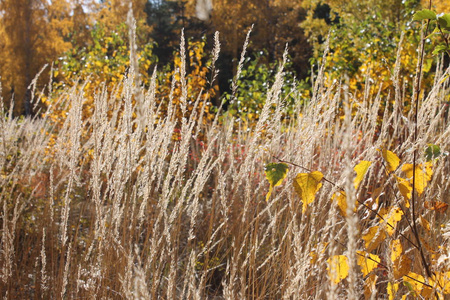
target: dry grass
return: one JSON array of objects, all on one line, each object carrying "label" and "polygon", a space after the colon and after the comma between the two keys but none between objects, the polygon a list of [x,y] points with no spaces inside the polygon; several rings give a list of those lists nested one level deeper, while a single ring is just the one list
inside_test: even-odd
[{"label": "dry grass", "polygon": [[[316,77],[313,97],[307,105],[298,108],[296,122],[287,125],[282,122],[283,100],[279,98],[283,80],[281,68],[271,89],[258,123],[248,131],[241,131],[230,115],[205,127],[196,112],[189,114],[177,125],[174,107],[169,107],[166,117],[158,121],[154,87],[147,90],[136,87],[132,70],[123,83],[122,102],[111,110],[113,96],[101,91],[97,93],[93,118],[82,120],[83,95],[79,86],[67,91],[71,106],[67,119],[57,134],[53,145],[49,147],[50,133],[56,130],[46,117],[20,120],[5,116],[0,119],[0,159],[1,277],[0,286],[1,296],[6,299],[56,298],[81,299],[316,299],[360,298],[364,293],[363,277],[355,263],[357,250],[362,248],[361,233],[373,223],[375,218],[361,205],[357,213],[344,219],[329,199],[337,188],[326,181],[306,213],[302,213],[302,203],[289,184],[301,168],[292,167],[284,184],[276,188],[270,200],[264,201],[269,186],[264,174],[264,165],[279,158],[313,170],[320,170],[326,178],[345,189],[350,199],[368,200],[376,188],[382,187],[384,192],[379,200],[386,205],[402,198],[383,168],[379,148],[387,148],[398,154],[404,162],[412,162],[413,149],[423,150],[427,143],[439,144],[442,149],[450,149],[450,127],[442,109],[449,90],[449,79],[441,81],[443,71],[438,72],[435,84],[420,104],[418,141],[412,140],[413,116],[402,116],[400,91],[388,101],[376,95],[354,100],[352,91],[342,83],[328,84],[322,70]],[[434,199],[449,203],[449,159],[445,158],[436,161],[432,182],[418,201]],[[430,249],[449,250],[441,226],[448,222],[448,214],[437,214],[418,204],[418,213],[430,221],[432,230],[422,236]],[[350,259],[350,278],[339,285],[330,285],[326,260],[333,254],[346,254]],[[352,191],[353,167],[361,160],[373,161],[373,165],[358,192]],[[378,279],[373,298],[386,298],[386,284],[393,281],[392,269],[377,272]],[[414,261],[412,269],[423,273],[418,251],[404,241],[407,255]],[[373,251],[383,258],[390,254],[384,245]],[[412,236],[409,227],[402,223],[399,227],[405,236]],[[312,264],[311,254],[314,250],[318,259]],[[173,139],[176,127],[180,132],[179,139]],[[392,84],[400,88],[394,73]],[[181,75],[182,87],[186,89],[182,68]],[[389,103],[387,109],[382,108],[381,102]]]}]

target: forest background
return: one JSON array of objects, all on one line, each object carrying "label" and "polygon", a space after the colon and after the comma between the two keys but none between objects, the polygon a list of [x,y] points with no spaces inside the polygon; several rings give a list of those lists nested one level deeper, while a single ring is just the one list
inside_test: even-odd
[{"label": "forest background", "polygon": [[[219,31],[222,45],[217,67],[220,72],[215,86],[211,86],[210,103],[217,107],[223,100],[230,99],[231,79],[236,75],[238,58],[248,30],[254,25],[248,49],[248,58],[239,85],[247,87],[236,98],[245,100],[237,103],[234,111],[251,120],[257,118],[264,101],[264,92],[268,88],[262,84],[273,74],[272,67],[281,60],[285,47],[289,44],[289,61],[287,67],[287,78],[304,92],[310,88],[309,77],[321,58],[324,40],[330,30],[336,79],[344,73],[350,78],[368,69],[370,62],[377,61],[392,64],[395,57],[394,52],[401,32],[411,26],[411,15],[422,6],[420,1],[372,0],[343,2],[338,0],[327,1],[309,0],[302,1],[268,0],[231,1],[227,0],[204,1],[132,0],[136,28],[140,70],[145,85],[157,65],[160,79],[169,77],[179,47],[181,30],[184,29],[185,42],[190,51],[195,49],[193,56],[199,68],[193,71],[188,63],[188,72],[192,78],[207,70],[208,54],[212,48],[214,32]],[[120,80],[129,66],[128,30],[126,24],[129,1],[62,0],[58,1],[34,0],[1,0],[0,6],[0,73],[3,100],[8,108],[11,98],[15,101],[14,115],[34,115],[37,109],[31,106],[30,84],[45,64],[53,66],[44,69],[34,88],[40,91],[47,85],[51,76],[55,88],[62,87],[78,80],[84,81],[89,77],[94,87],[98,88],[100,84]],[[445,11],[445,1],[433,1],[433,8],[437,11]],[[417,35],[410,33],[411,58],[414,54]],[[374,74],[383,74],[384,65],[369,66]],[[196,91],[206,87],[206,82],[200,81],[190,83]],[[49,104],[50,99],[42,99],[42,103]],[[361,82],[362,74],[354,80]],[[405,66],[410,69],[415,66]]]},{"label": "forest background", "polygon": [[182,1],[0,0],[0,297],[7,299],[284,299],[446,299],[450,293],[450,224],[448,210],[450,195],[450,133],[449,118],[450,90],[450,18],[448,1],[389,0],[329,1],[246,0]]}]

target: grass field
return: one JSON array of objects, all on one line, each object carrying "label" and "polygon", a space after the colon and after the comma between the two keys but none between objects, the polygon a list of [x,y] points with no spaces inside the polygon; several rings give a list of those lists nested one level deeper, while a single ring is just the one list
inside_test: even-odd
[{"label": "grass field", "polygon": [[[447,297],[450,293],[449,268],[449,217],[444,205],[450,201],[449,159],[444,152],[450,148],[450,129],[448,117],[449,71],[437,66],[435,85],[419,95],[418,110],[404,111],[403,99],[410,91],[404,90],[393,68],[391,84],[396,92],[387,99],[375,93],[359,99],[344,82],[328,82],[323,67],[316,76],[310,102],[298,106],[289,122],[283,115],[283,100],[279,96],[284,83],[281,68],[268,95],[258,121],[245,129],[231,116],[221,112],[213,122],[204,123],[196,110],[179,120],[175,116],[176,108],[169,105],[165,118],[158,118],[154,88],[146,89],[136,86],[132,70],[121,84],[120,103],[112,102],[113,96],[98,90],[92,117],[82,118],[84,96],[78,85],[60,95],[69,99],[70,109],[63,125],[57,128],[49,117],[55,106],[34,119],[14,119],[6,113],[0,120],[0,144],[1,296],[5,299],[362,299],[386,299]],[[319,170],[324,177],[313,201],[303,210],[303,200],[292,185],[298,173],[306,173]],[[266,164],[288,162],[288,175],[266,201],[269,184],[265,174]],[[396,175],[413,184],[403,166],[414,163],[417,168],[414,195],[404,196]],[[358,188],[354,189],[355,167],[362,161],[372,162]],[[438,145],[441,155],[429,162],[432,175],[425,169],[427,144]],[[342,212],[332,196],[345,190],[347,209]],[[389,172],[390,161],[382,156],[390,150],[402,160]],[[376,89],[380,83],[374,77],[366,82]],[[342,257],[347,263],[332,263]],[[427,185],[418,193],[417,184]],[[419,182],[426,172],[431,177]],[[363,267],[375,261],[375,266]]]}]

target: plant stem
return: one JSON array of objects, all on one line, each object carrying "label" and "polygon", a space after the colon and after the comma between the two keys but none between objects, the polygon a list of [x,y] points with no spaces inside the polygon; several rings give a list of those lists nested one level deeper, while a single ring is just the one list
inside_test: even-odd
[{"label": "plant stem", "polygon": [[429,28],[430,20],[427,20],[425,32],[422,37],[421,43],[421,47],[419,67],[418,73],[416,79],[415,94],[414,105],[415,103],[414,120],[414,139],[413,166],[412,189],[412,197],[411,201],[412,211],[413,231],[418,247],[423,265],[429,278],[432,274],[431,272],[423,250],[418,232],[416,218],[417,214],[416,205],[416,178],[417,156],[417,150],[416,145],[418,137],[418,111],[420,95],[421,87],[421,79],[424,60],[425,41]]}]

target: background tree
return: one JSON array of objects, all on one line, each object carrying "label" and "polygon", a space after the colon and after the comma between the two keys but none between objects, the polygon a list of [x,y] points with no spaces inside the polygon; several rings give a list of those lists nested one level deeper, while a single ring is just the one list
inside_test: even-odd
[{"label": "background tree", "polygon": [[[0,72],[3,88],[2,96],[8,103],[13,94],[16,102],[15,114],[31,114],[32,110],[29,97],[26,91],[31,81],[45,63],[50,63],[69,50],[79,51],[93,45],[91,32],[96,24],[100,24],[106,32],[115,31],[118,26],[125,21],[131,2],[137,27],[137,45],[145,45],[150,42],[156,42],[153,52],[158,57],[160,68],[172,62],[174,53],[178,50],[181,29],[184,28],[187,48],[192,41],[200,41],[202,36],[207,36],[205,52],[211,50],[213,33],[220,30],[222,46],[220,58],[218,62],[220,91],[228,91],[229,83],[236,71],[237,63],[246,33],[252,24],[255,24],[248,52],[251,57],[257,52],[264,51],[267,55],[257,60],[262,65],[281,58],[286,43],[289,43],[292,62],[291,66],[301,78],[305,78],[309,70],[310,49],[302,29],[298,25],[306,16],[305,10],[299,3],[285,0],[271,0],[261,1],[253,0],[243,1],[217,0],[212,2],[191,0],[134,0],[130,1],[110,0],[106,1],[86,0],[63,0],[59,1],[39,0],[2,0],[0,4],[0,46],[3,54],[0,58]],[[48,81],[48,69],[40,76],[39,89]],[[199,3],[206,7],[203,13],[199,14]]]},{"label": "background tree", "polygon": [[71,41],[74,48],[81,48],[92,43],[91,36],[90,32],[94,23],[94,16],[87,12],[95,10],[96,3],[92,0],[90,2],[86,0],[74,0],[73,3],[72,17],[73,21],[73,30],[71,34]]},{"label": "background tree", "polygon": [[23,111],[27,114],[31,113],[30,104],[30,99],[26,99],[26,88],[31,82],[33,74],[38,73],[38,65],[34,64],[39,46],[40,41],[38,37],[38,29],[43,22],[42,15],[42,9],[37,9],[45,3],[38,0],[7,0],[0,2],[1,20],[3,30],[4,46],[5,51],[1,58],[0,67],[4,89],[7,95],[8,92],[18,100],[15,111]]},{"label": "background tree", "polygon": [[177,1],[160,0],[156,1],[148,1],[145,6],[146,20],[147,24],[151,29],[149,36],[156,44],[154,51],[156,55],[160,58],[160,64],[163,65],[173,61],[173,55],[179,48],[180,42],[181,30],[184,29],[185,35],[185,44],[189,46],[189,38],[193,38],[199,40],[205,32],[206,26],[200,20],[195,17],[195,12],[192,8],[193,4],[186,1]]},{"label": "background tree", "polygon": [[[9,103],[10,98],[14,97],[15,103],[15,115],[22,114],[29,115],[33,113],[31,102],[31,94],[27,89],[35,76],[44,65],[53,61],[60,55],[73,47],[72,43],[74,36],[74,21],[77,17],[77,27],[80,31],[85,30],[87,24],[83,24],[83,19],[78,17],[83,16],[82,7],[79,1],[74,2],[66,0],[55,1],[35,0],[2,0],[0,4],[0,19],[2,55],[0,57],[0,73],[3,89],[2,95],[5,102]],[[45,72],[40,78],[39,89],[43,86],[44,82],[49,82]],[[82,44],[82,40],[78,39],[78,43]]]},{"label": "background tree", "polygon": [[[437,12],[438,13],[449,13],[450,11],[450,7],[448,1],[444,0],[435,0],[431,1],[431,9]],[[421,0],[422,7],[428,9],[430,5],[430,0]]]},{"label": "background tree", "polygon": [[150,30],[146,23],[145,5],[150,1],[146,0],[132,0],[128,1],[116,0],[109,0],[105,1],[102,1],[97,4],[94,14],[95,21],[100,23],[104,26],[106,31],[114,31],[118,25],[127,21],[127,16],[131,5],[133,11],[133,15],[136,21],[137,38],[137,42],[144,44],[148,41],[148,34]]},{"label": "background tree", "polygon": [[237,64],[246,34],[254,23],[254,28],[250,40],[249,48],[247,50],[248,56],[255,57],[257,53],[263,51],[266,55],[258,58],[258,63],[267,65],[276,60],[281,60],[286,44],[289,43],[289,52],[292,62],[290,68],[302,79],[307,77],[309,70],[309,59],[311,51],[303,30],[299,25],[306,15],[304,8],[297,1],[275,0],[258,1],[254,0],[245,1],[215,0],[213,4],[211,18],[208,23],[209,32],[220,31],[222,43],[222,51],[218,64],[221,71],[219,77],[220,91],[229,91],[229,81],[235,75]]},{"label": "background tree", "polygon": [[[420,1],[416,0],[407,1],[393,0],[388,1],[372,0],[346,2],[345,6],[341,0],[326,1],[329,8],[328,14],[319,14],[317,9],[323,5],[321,1],[311,0],[304,3],[308,12],[307,18],[302,24],[314,48],[313,63],[321,63],[324,37],[330,33],[330,52],[326,60],[327,68],[326,75],[330,80],[346,78],[346,83],[357,100],[365,99],[366,83],[370,86],[368,98],[372,98],[376,94],[379,82],[383,82],[381,93],[384,105],[393,102],[394,87],[391,81],[394,70],[400,38],[403,33],[402,51],[400,57],[399,81],[406,90],[405,101],[400,104],[406,112],[410,109],[410,98],[412,94],[413,80],[406,74],[414,74],[417,63],[417,55],[416,46],[419,42],[420,36],[418,32],[420,24],[411,22],[414,12],[420,9]],[[434,60],[429,56],[425,62],[423,69],[425,86],[430,86],[433,79],[432,65]],[[426,47],[431,47],[428,43]]]}]

